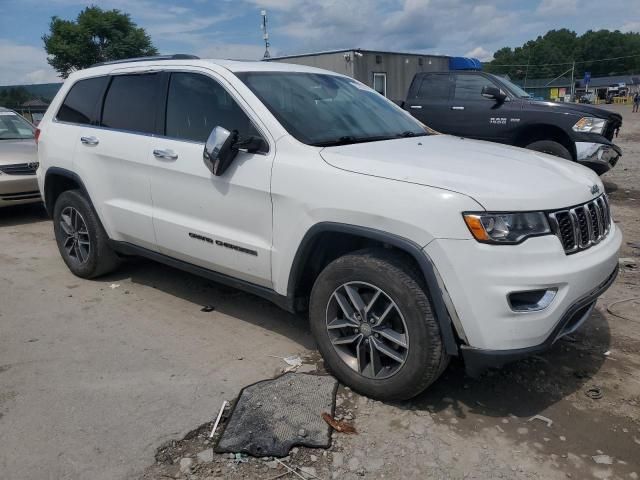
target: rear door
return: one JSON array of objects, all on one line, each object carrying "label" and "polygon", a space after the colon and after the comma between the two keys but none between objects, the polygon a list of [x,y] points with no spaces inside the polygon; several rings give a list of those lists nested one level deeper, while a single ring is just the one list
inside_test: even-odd
[{"label": "rear door", "polygon": [[[170,72],[163,125],[164,135],[152,139],[147,154],[154,166],[151,180],[154,205],[154,224],[160,252],[183,261],[264,286],[271,286],[272,206],[270,192],[271,170],[275,154],[274,147],[269,148],[266,131],[249,107],[223,78],[207,70],[186,70]],[[241,150],[223,176],[213,176],[203,162],[204,143],[215,126],[238,131],[240,140],[249,136],[261,136],[265,141],[265,149],[254,154]]]},{"label": "rear door", "polygon": [[449,109],[449,99],[451,88],[450,73],[427,73],[417,75],[412,83],[405,105],[405,109],[424,124],[434,129],[443,133],[450,133],[451,125],[451,113]]},{"label": "rear door", "polygon": [[484,86],[501,87],[488,78],[478,72],[459,72],[453,74],[454,78],[452,97],[450,107],[453,117],[450,133],[464,137],[495,141],[505,141],[507,137],[509,101],[499,102],[483,97],[481,93]]},{"label": "rear door", "polygon": [[161,73],[146,73],[113,75],[108,78],[103,99],[97,107],[98,125],[85,125],[77,129],[77,144],[74,159],[74,169],[82,179],[111,239],[132,243],[156,251],[155,233],[153,228],[148,151],[152,135],[155,131],[156,111],[160,99]]}]

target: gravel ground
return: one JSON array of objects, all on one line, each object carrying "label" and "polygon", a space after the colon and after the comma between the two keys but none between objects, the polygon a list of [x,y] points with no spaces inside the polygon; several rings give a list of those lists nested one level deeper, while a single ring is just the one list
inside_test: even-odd
[{"label": "gravel ground", "polygon": [[[223,399],[232,400],[244,386],[275,375],[286,365],[277,357],[299,354],[306,360],[302,370],[324,372],[305,323],[258,298],[230,290],[185,273],[146,261],[131,262],[110,277],[87,282],[73,277],[61,261],[53,241],[51,225],[39,207],[0,210],[0,390],[0,478],[15,479],[69,478],[114,479],[124,478],[205,480],[213,478],[248,479],[299,478],[273,459],[235,458],[212,453],[207,433]],[[621,256],[629,259],[614,285],[603,295],[588,323],[574,336],[558,343],[551,351],[473,380],[465,376],[461,363],[455,360],[438,382],[411,402],[383,403],[367,399],[341,386],[338,392],[336,413],[357,427],[357,435],[336,434],[329,450],[293,449],[285,464],[305,468],[307,477],[351,479],[367,478],[518,479],[638,479],[640,475],[640,304],[640,249],[628,244],[640,241],[640,114],[631,114],[630,107],[612,106],[626,116],[618,142],[625,154],[620,164],[603,178],[611,199],[614,217],[626,235]],[[203,305],[215,306],[213,312],[200,312]],[[538,414],[553,421],[550,426],[543,420],[532,418]],[[595,388],[602,398],[586,396]]]},{"label": "gravel ground", "polygon": [[[357,428],[358,435],[333,434],[333,445],[327,450],[295,448],[284,462],[306,478],[338,479],[383,478],[494,479],[640,479],[640,309],[640,273],[637,267],[623,267],[615,285],[601,297],[592,316],[578,333],[555,345],[550,352],[488,373],[478,380],[465,377],[462,363],[454,361],[439,381],[419,397],[409,402],[385,403],[370,400],[344,388],[339,388],[336,414],[347,419]],[[273,459],[237,458],[212,453],[208,437],[212,424],[206,423],[182,440],[165,443],[158,451],[156,462],[145,471],[142,478],[247,479],[300,478]],[[612,203],[614,219],[622,228],[625,236],[621,257],[640,265],[640,249],[628,244],[640,241],[640,114],[632,115],[630,107],[612,106],[624,115],[624,124],[617,142],[623,148],[624,156],[620,164],[603,178]],[[322,363],[313,356],[307,359],[307,365],[323,374]],[[589,391],[600,393],[601,398],[590,398]],[[198,460],[198,453],[207,458],[204,462]]]}]

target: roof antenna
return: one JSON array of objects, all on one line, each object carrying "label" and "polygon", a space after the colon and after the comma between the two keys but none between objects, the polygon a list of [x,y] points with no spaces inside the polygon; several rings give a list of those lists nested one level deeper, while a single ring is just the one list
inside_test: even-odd
[{"label": "roof antenna", "polygon": [[263,59],[266,59],[270,58],[269,46],[270,46],[268,33],[267,28],[267,10],[261,10],[262,21],[261,28],[263,32],[263,37],[265,44],[265,51]]}]

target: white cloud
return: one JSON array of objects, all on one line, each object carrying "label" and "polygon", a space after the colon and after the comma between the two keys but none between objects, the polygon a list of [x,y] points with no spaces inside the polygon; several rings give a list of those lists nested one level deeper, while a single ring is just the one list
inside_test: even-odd
[{"label": "white cloud", "polygon": [[640,21],[627,21],[619,29],[623,32],[636,32],[636,33],[640,32]]},{"label": "white cloud", "polygon": [[43,48],[39,48],[15,43],[12,40],[0,38],[0,69],[0,85],[8,85],[34,83],[43,83],[58,82],[62,81],[54,70],[50,67],[46,61],[46,54]]},{"label": "white cloud", "polygon": [[540,15],[561,15],[572,14],[577,12],[577,0],[542,0],[536,9],[536,13]]},{"label": "white cloud", "polygon": [[[264,46],[244,44],[224,43],[209,45],[201,49],[196,51],[196,55],[202,58],[230,59],[239,60],[258,60],[262,59],[264,52]],[[270,52],[272,56],[277,56],[277,50],[270,48]]]},{"label": "white cloud", "polygon": [[493,54],[482,47],[478,46],[464,54],[465,57],[469,57],[476,58],[483,62],[489,61],[493,59]]}]

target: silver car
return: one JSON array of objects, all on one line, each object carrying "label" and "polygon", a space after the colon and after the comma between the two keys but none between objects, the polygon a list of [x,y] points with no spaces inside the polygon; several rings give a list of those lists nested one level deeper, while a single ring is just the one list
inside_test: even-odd
[{"label": "silver car", "polygon": [[20,115],[11,110],[0,107],[0,207],[19,204],[39,202],[41,198],[35,174],[38,166],[35,136],[35,127]]}]

